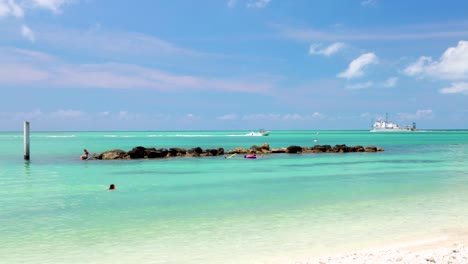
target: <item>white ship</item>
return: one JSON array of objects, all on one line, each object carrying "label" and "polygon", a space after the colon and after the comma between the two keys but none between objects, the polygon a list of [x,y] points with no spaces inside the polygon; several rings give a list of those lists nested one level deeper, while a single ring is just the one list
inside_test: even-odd
[{"label": "white ship", "polygon": [[416,131],[416,123],[413,122],[412,126],[409,126],[401,127],[397,124],[392,122],[393,121],[388,121],[388,114],[386,114],[386,118],[385,120],[381,120],[375,121],[370,131],[371,132],[405,132]]}]

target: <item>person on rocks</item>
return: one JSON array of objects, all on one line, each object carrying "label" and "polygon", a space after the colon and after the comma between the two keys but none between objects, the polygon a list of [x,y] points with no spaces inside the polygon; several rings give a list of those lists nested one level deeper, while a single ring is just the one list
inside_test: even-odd
[{"label": "person on rocks", "polygon": [[80,157],[81,160],[87,160],[89,157],[89,151],[88,153],[87,149],[84,149],[84,154],[81,156]]}]

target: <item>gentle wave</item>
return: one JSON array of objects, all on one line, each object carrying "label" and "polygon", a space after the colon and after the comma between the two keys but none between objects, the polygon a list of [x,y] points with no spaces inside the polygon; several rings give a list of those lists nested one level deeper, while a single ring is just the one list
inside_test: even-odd
[{"label": "gentle wave", "polygon": [[74,135],[50,135],[45,137],[49,138],[73,138],[77,136]]},{"label": "gentle wave", "polygon": [[177,134],[175,135],[168,135],[168,137],[212,137],[215,135],[195,135],[191,134],[193,135],[187,134]]},{"label": "gentle wave", "polygon": [[136,137],[137,136],[123,135],[105,135],[102,137],[108,137],[115,138],[119,137],[130,138]]},{"label": "gentle wave", "polygon": [[225,136],[238,137],[263,137],[263,135],[252,134],[248,133],[250,134],[235,135],[227,135]]}]

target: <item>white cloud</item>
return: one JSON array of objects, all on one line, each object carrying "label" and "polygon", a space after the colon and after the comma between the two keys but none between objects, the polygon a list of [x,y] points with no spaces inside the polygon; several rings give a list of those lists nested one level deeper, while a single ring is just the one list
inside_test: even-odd
[{"label": "white cloud", "polygon": [[304,120],[304,117],[302,115],[298,114],[287,114],[283,115],[282,119],[285,120]]},{"label": "white cloud", "polygon": [[[13,0],[0,0],[0,18],[5,17],[12,16],[16,18],[23,18],[25,15],[25,9],[33,10],[38,8],[47,9],[51,11],[56,14],[61,13],[61,7],[65,4],[76,0],[21,0],[17,1]],[[35,39],[33,31],[28,27],[24,25],[21,28],[21,34],[30,41],[34,42]]]},{"label": "white cloud", "polygon": [[424,56],[422,56],[414,63],[408,66],[404,71],[405,74],[409,76],[416,76],[421,75],[424,71],[425,66],[426,64],[430,64],[432,62],[432,58]]},{"label": "white cloud", "polygon": [[17,63],[21,62],[24,63],[31,64],[35,62],[48,63],[54,60],[54,57],[42,52],[35,51],[26,49],[14,48],[0,47],[0,55],[3,63]]},{"label": "white cloud", "polygon": [[343,28],[339,30],[330,31],[329,28],[325,29],[311,28],[297,28],[281,25],[277,25],[280,35],[286,38],[303,41],[334,41],[338,40],[347,41],[345,40],[354,41],[382,40],[389,41],[416,40],[447,39],[448,38],[466,38],[467,34],[466,25],[462,23],[453,25],[453,23],[440,23],[438,24],[416,24],[401,26],[396,26],[392,27],[387,25],[379,27],[372,26],[357,28]]},{"label": "white cloud", "polygon": [[190,120],[200,120],[201,118],[201,117],[197,115],[192,113],[189,113],[185,115],[185,119]]},{"label": "white cloud", "polygon": [[221,120],[235,120],[239,117],[236,114],[232,113],[231,114],[227,114],[222,116],[217,117],[216,119]]},{"label": "white cloud", "polygon": [[313,55],[317,54],[321,55],[328,56],[328,57],[338,52],[344,48],[345,46],[345,44],[340,42],[336,42],[323,49],[318,49],[320,45],[311,45],[309,50],[309,54]]},{"label": "white cloud", "polygon": [[43,120],[70,119],[84,117],[85,113],[82,111],[69,109],[65,110],[61,109],[56,111],[50,112],[42,112],[39,108],[30,112],[20,112],[0,113],[0,117],[3,116],[15,119],[26,120]]},{"label": "white cloud", "polygon": [[24,25],[23,25],[21,29],[21,31],[22,35],[30,41],[33,42],[35,41],[35,37],[34,33],[28,26]]},{"label": "white cloud", "polygon": [[247,3],[247,7],[250,8],[263,8],[267,6],[271,0],[256,0],[258,1],[254,1]]},{"label": "white cloud", "polygon": [[37,109],[30,112],[0,112],[0,118],[7,119],[26,120],[39,120],[43,117],[44,113],[39,109]]},{"label": "white cloud", "polygon": [[377,4],[377,0],[363,0],[361,3],[361,5],[366,7],[369,6],[376,6]]},{"label": "white cloud", "polygon": [[451,86],[440,89],[439,92],[443,94],[454,94],[458,93],[466,95],[468,95],[468,83],[464,82],[460,82],[456,83],[452,83]]},{"label": "white cloud", "polygon": [[426,77],[438,79],[446,79],[451,80],[464,79],[468,79],[468,41],[461,40],[456,47],[450,47],[444,52],[438,61],[434,61],[431,57],[422,56],[414,63],[408,66],[404,71],[405,74],[409,76],[422,77]]},{"label": "white cloud", "polygon": [[389,78],[381,84],[383,85],[381,86],[388,87],[393,87],[397,85],[398,79],[397,77],[391,77]]},{"label": "white cloud", "polygon": [[373,86],[374,84],[373,82],[369,81],[368,82],[353,84],[347,85],[346,88],[347,89],[353,90],[369,88]]},{"label": "white cloud", "polygon": [[228,0],[227,6],[230,8],[236,7],[235,6],[237,2],[237,0]]},{"label": "white cloud", "polygon": [[250,114],[242,116],[242,120],[250,120],[254,121],[259,120],[279,120],[281,119],[281,115],[277,114]]},{"label": "white cloud", "polygon": [[62,13],[61,9],[63,5],[77,1],[71,0],[21,0],[17,1],[13,0],[0,0],[0,17],[13,16],[17,18],[21,18],[25,16],[25,10],[44,9],[48,10],[56,14]]},{"label": "white cloud", "polygon": [[262,81],[259,77],[253,78],[218,78],[177,74],[131,64],[114,63],[92,64],[74,64],[64,63],[46,54],[24,50],[14,49],[0,49],[0,57],[5,62],[0,62],[0,88],[5,86],[1,84],[18,85],[27,85],[40,87],[49,86],[68,88],[94,88],[117,89],[134,89],[139,88],[163,91],[198,91],[202,90],[268,94],[273,88],[276,81],[270,76],[264,77]]},{"label": "white cloud", "polygon": [[417,110],[416,113],[399,113],[398,115],[400,119],[405,120],[413,120],[428,119],[433,117],[433,111],[430,109],[425,109],[421,110]]},{"label": "white cloud", "polygon": [[6,2],[2,1],[0,1],[0,17],[4,17],[8,15],[10,13],[10,9]]},{"label": "white cloud", "polygon": [[118,112],[118,117],[119,119],[128,120],[132,119],[132,114],[131,114],[127,111],[126,110],[122,110]]},{"label": "white cloud", "polygon": [[292,114],[275,114],[271,113],[267,114],[251,114],[242,116],[241,120],[254,121],[287,121],[294,120],[292,121],[299,120],[305,120],[320,119],[324,119],[325,117],[326,116],[318,112],[314,112],[313,114],[309,115],[301,115],[296,113]]},{"label": "white cloud", "polygon": [[168,56],[172,58],[201,57],[220,57],[221,55],[205,53],[182,47],[168,41],[149,35],[144,34],[137,32],[109,31],[100,30],[96,31],[90,30],[66,30],[54,27],[42,30],[41,37],[41,42],[48,44],[54,47],[66,48],[73,51],[95,54],[102,57],[112,58],[129,56],[133,57],[140,56],[146,58],[150,56],[153,60],[155,57]]},{"label": "white cloud", "polygon": [[324,119],[325,117],[325,115],[319,112],[315,112],[310,116],[314,119]]},{"label": "white cloud", "polygon": [[99,111],[98,116],[105,117],[110,116],[111,112],[109,111],[102,111],[104,112],[100,112]]},{"label": "white cloud", "polygon": [[0,84],[16,84],[20,85],[29,84],[34,84],[34,83],[38,84],[42,81],[47,80],[49,76],[48,72],[40,69],[40,67],[36,67],[26,64],[0,63]]},{"label": "white cloud", "polygon": [[2,17],[13,16],[17,18],[21,18],[24,16],[24,12],[23,8],[19,5],[13,0],[0,0],[0,18]]},{"label": "white cloud", "polygon": [[69,0],[30,0],[28,1],[24,1],[26,2],[33,8],[41,8],[49,10],[56,14],[62,13],[61,8],[61,7],[66,4],[73,2]]},{"label": "white cloud", "polygon": [[81,111],[77,110],[58,110],[58,111],[50,113],[50,116],[56,118],[75,118],[83,116],[85,114]]},{"label": "white cloud", "polygon": [[349,64],[348,69],[338,75],[338,77],[342,78],[351,79],[357,78],[363,76],[364,74],[363,70],[369,65],[372,64],[377,64],[378,60],[377,56],[373,53],[366,53],[362,55],[355,59]]}]

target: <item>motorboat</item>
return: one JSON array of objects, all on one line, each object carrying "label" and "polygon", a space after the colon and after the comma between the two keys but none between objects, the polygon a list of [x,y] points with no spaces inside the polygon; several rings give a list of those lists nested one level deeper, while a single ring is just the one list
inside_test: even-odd
[{"label": "motorboat", "polygon": [[269,130],[260,129],[256,132],[251,132],[246,135],[248,136],[267,136],[271,133],[270,132]]}]

